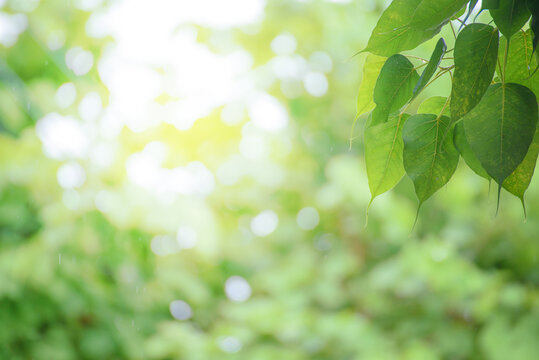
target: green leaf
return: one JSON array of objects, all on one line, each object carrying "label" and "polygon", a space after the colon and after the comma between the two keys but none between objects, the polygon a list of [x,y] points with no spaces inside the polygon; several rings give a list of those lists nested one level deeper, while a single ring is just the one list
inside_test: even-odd
[{"label": "green leaf", "polygon": [[417,114],[439,114],[443,111],[443,115],[450,117],[450,111],[449,106],[445,106],[447,99],[446,97],[439,96],[435,96],[427,99],[420,104],[417,110]]},{"label": "green leaf", "polygon": [[503,183],[503,187],[508,191],[522,200],[524,206],[524,194],[530,184],[536,165],[539,152],[539,127],[537,127],[533,140],[523,161],[507,179]]},{"label": "green leaf", "polygon": [[408,113],[401,116],[394,116],[387,122],[366,128],[364,136],[365,150],[365,158],[367,170],[368,181],[371,194],[371,202],[377,196],[393,188],[400,180],[405,173],[403,165],[403,158],[402,154],[403,150],[402,129],[405,122],[409,117]]},{"label": "green leaf", "polygon": [[503,35],[509,38],[524,26],[530,16],[530,12],[524,0],[500,0],[499,7],[488,10],[499,30]]},{"label": "green leaf", "polygon": [[457,12],[469,1],[467,0],[394,0],[384,12],[380,18],[372,33],[367,46],[363,51],[367,51],[382,56],[390,56],[401,51],[415,48],[420,44],[436,35],[440,30],[449,20]]},{"label": "green leaf", "polygon": [[472,109],[478,104],[491,82],[496,67],[498,48],[498,40],[499,36],[498,31],[489,25],[481,24],[470,24],[463,29],[459,34],[456,40],[454,51],[454,56],[455,70],[453,78],[450,106],[453,122],[458,120]]},{"label": "green leaf", "polygon": [[433,52],[431,56],[428,64],[424,70],[413,90],[413,94],[412,99],[416,97],[423,89],[428,83],[436,71],[444,55],[447,48],[444,39],[440,38],[437,43]]},{"label": "green leaf", "polygon": [[521,85],[507,82],[505,85],[499,84],[491,85],[480,103],[463,118],[466,140],[488,174],[500,185],[520,165],[527,153],[535,132],[538,114],[536,96],[527,88]]},{"label": "green leaf", "polygon": [[449,130],[450,118],[445,116],[440,117],[432,114],[419,114],[410,117],[404,126],[403,131],[404,150],[403,151],[403,162],[405,170],[408,175],[412,179],[420,205],[439,189],[448,182],[458,165],[459,155],[451,140],[452,136],[447,138],[442,143],[442,138],[444,133]]},{"label": "green leaf", "polygon": [[414,87],[418,80],[419,76],[412,63],[407,58],[400,54],[396,54],[387,59],[381,70],[374,89],[374,100],[376,107],[372,114],[372,125],[376,125],[387,121],[389,114],[399,109],[408,102],[412,95]]},{"label": "green leaf", "polygon": [[500,0],[483,0],[481,9],[496,9],[500,7]]},{"label": "green leaf", "polygon": [[533,42],[532,40],[533,51],[536,57],[537,63],[539,63],[539,57],[537,51],[536,53],[537,46],[539,42],[539,2],[536,0],[528,0],[527,3],[528,8],[532,16],[530,23],[530,27],[533,33]]},{"label": "green leaf", "polygon": [[456,124],[454,131],[454,143],[457,149],[463,158],[468,167],[478,175],[488,180],[492,179],[491,178],[481,164],[479,160],[473,152],[465,136],[465,131],[464,126],[462,122]]},{"label": "green leaf", "polygon": [[357,117],[373,109],[375,105],[373,98],[373,93],[376,82],[380,72],[387,58],[371,54],[369,54],[366,59],[363,68],[363,77],[359,89],[357,100],[357,112],[356,117]]},{"label": "green leaf", "polygon": [[[525,86],[529,88],[535,93],[536,97],[539,97],[539,73],[533,73],[538,64],[532,54],[533,47],[531,30],[529,29],[526,31],[518,31],[511,39],[509,43],[508,56],[505,73],[505,81],[517,83]],[[507,44],[507,40],[504,35],[500,40],[499,58],[503,59],[504,54]],[[500,69],[497,69],[499,76],[501,77]]]}]

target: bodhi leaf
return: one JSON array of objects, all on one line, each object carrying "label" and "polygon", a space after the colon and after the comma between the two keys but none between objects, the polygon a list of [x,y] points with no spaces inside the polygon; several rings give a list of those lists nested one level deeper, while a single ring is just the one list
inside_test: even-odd
[{"label": "bodhi leaf", "polygon": [[447,48],[444,39],[440,38],[437,43],[433,52],[431,56],[428,64],[424,70],[413,90],[413,94],[412,99],[414,99],[423,89],[425,87],[436,71],[444,55]]},{"label": "bodhi leaf", "polygon": [[[538,64],[532,54],[533,47],[531,30],[529,29],[526,31],[518,31],[511,39],[509,43],[508,56],[505,71],[505,81],[517,83],[525,86],[529,88],[535,93],[536,97],[539,96],[539,73],[533,73]],[[501,37],[500,42],[499,57],[503,58],[506,46],[507,46],[507,40],[505,37]],[[501,78],[501,75],[498,68],[498,74]]]},{"label": "bodhi leaf", "polygon": [[402,129],[405,122],[409,116],[407,113],[400,116],[394,116],[387,122],[366,128],[364,137],[365,149],[365,157],[369,187],[371,192],[371,202],[377,196],[393,188],[400,180],[404,174],[403,160],[402,155],[403,150]]},{"label": "bodhi leaf", "polygon": [[535,53],[535,57],[538,64],[539,64],[539,55],[536,50],[539,42],[539,2],[536,0],[528,0],[527,2],[528,8],[532,16],[530,23],[530,27],[533,33],[533,38],[532,43],[533,49],[533,53]]},{"label": "bodhi leaf", "polygon": [[500,7],[500,0],[483,0],[481,9],[496,9]]},{"label": "bodhi leaf", "polygon": [[519,30],[520,30],[530,17],[530,11],[529,11],[525,1],[521,0],[500,0],[499,7],[490,9],[489,12],[500,32],[507,38],[509,38]]},{"label": "bodhi leaf", "polygon": [[375,86],[373,95],[376,106],[372,114],[372,125],[376,125],[387,121],[389,114],[399,109],[411,98],[415,84],[417,83],[419,76],[412,63],[407,58],[400,54],[396,54],[387,59],[381,70]]},{"label": "bodhi leaf", "polygon": [[466,139],[464,126],[462,122],[456,124],[454,131],[454,143],[457,149],[463,158],[468,167],[478,175],[488,180],[492,179],[485,170],[481,164],[481,163],[472,150]]},{"label": "bodhi leaf", "polygon": [[453,78],[450,106],[452,117],[452,123],[458,120],[476,106],[479,102],[490,84],[496,67],[498,48],[498,31],[489,25],[481,24],[470,24],[463,29],[459,34],[455,42],[454,55],[455,70]]},{"label": "bodhi leaf", "polygon": [[367,51],[382,56],[389,56],[402,51],[412,49],[437,34],[443,25],[469,1],[467,0],[394,0],[384,12],[380,18],[372,33],[367,46],[363,51]]},{"label": "bodhi leaf", "polygon": [[412,179],[419,202],[419,206],[440,188],[447,183],[455,171],[458,164],[459,155],[451,140],[452,137],[448,137],[442,142],[443,134],[448,130],[450,119],[445,116],[438,116],[431,114],[420,114],[410,117],[404,126],[403,131],[404,150],[403,151],[403,162],[405,170],[408,175]]},{"label": "bodhi leaf", "polygon": [[491,85],[480,103],[463,118],[466,140],[488,174],[499,184],[498,201],[502,182],[520,165],[527,153],[536,129],[537,118],[538,114],[536,97],[529,89],[521,85],[513,83],[507,83],[505,85],[499,84]]},{"label": "bodhi leaf", "polygon": [[380,72],[387,58],[371,54],[369,54],[365,61],[363,69],[363,77],[359,89],[357,100],[357,112],[356,117],[357,117],[373,109],[375,105],[373,98],[373,91]]},{"label": "bodhi leaf", "polygon": [[539,152],[539,127],[537,127],[533,140],[523,161],[507,179],[503,183],[503,187],[512,194],[520,198],[525,211],[524,198],[524,194],[530,184],[536,165]]},{"label": "bodhi leaf", "polygon": [[450,116],[450,110],[448,106],[445,106],[447,101],[446,97],[439,96],[435,96],[427,99],[420,104],[417,110],[417,114],[438,114],[443,111],[443,115]]}]

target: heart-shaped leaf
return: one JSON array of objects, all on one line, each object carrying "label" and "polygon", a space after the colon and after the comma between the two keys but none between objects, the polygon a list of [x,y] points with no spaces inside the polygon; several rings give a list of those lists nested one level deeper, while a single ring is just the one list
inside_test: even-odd
[{"label": "heart-shaped leaf", "polygon": [[497,30],[490,26],[485,24],[470,24],[461,31],[456,39],[454,53],[455,70],[453,78],[450,106],[453,122],[458,120],[476,106],[479,102],[490,84],[495,70],[498,52],[498,41],[499,35]]},{"label": "heart-shaped leaf", "polygon": [[405,122],[409,116],[408,114],[401,114],[390,118],[387,122],[372,126],[366,128],[364,137],[365,141],[365,159],[366,163],[369,187],[371,192],[371,202],[377,196],[391,189],[400,181],[404,174],[403,160],[402,156],[403,150],[402,129]]},{"label": "heart-shaped leaf", "polygon": [[499,30],[506,38],[510,38],[514,34],[523,27],[531,15],[525,0],[500,0],[499,7],[490,9],[489,11],[495,23]]},{"label": "heart-shaped leaf", "polygon": [[386,58],[371,54],[369,54],[366,59],[363,68],[363,77],[360,86],[357,99],[357,110],[356,117],[358,117],[374,108],[375,104],[373,98],[373,91],[378,77],[383,66],[386,61]]},{"label": "heart-shaped leaf", "polygon": [[363,51],[367,51],[382,56],[390,56],[401,51],[415,48],[420,44],[436,35],[440,30],[449,20],[457,12],[469,1],[467,0],[394,0],[384,12],[380,18],[375,28],[372,33],[367,46]]},{"label": "heart-shaped leaf", "polygon": [[468,167],[478,175],[488,180],[492,179],[485,170],[481,164],[479,160],[473,152],[465,136],[465,131],[464,126],[462,122],[457,123],[454,129],[454,143],[456,147],[460,154],[463,158]]},{"label": "heart-shaped leaf", "polygon": [[524,86],[512,83],[496,84],[490,86],[480,103],[463,118],[466,139],[485,170],[500,186],[504,181],[522,162],[527,153],[535,133],[538,114],[536,98],[532,91]]},{"label": "heart-shaped leaf", "polygon": [[374,89],[374,100],[376,107],[372,114],[372,125],[383,123],[387,121],[389,114],[399,109],[408,102],[412,95],[414,87],[418,80],[419,76],[413,65],[407,58],[400,54],[396,54],[387,59],[381,70]]},{"label": "heart-shaped leaf", "polygon": [[449,117],[430,114],[418,114],[409,118],[405,124],[403,130],[403,139],[404,143],[403,160],[405,171],[412,180],[414,184],[416,194],[419,200],[419,206],[440,188],[447,183],[455,171],[458,164],[459,155],[453,144],[451,136],[442,141],[443,135],[449,128],[450,121]]}]

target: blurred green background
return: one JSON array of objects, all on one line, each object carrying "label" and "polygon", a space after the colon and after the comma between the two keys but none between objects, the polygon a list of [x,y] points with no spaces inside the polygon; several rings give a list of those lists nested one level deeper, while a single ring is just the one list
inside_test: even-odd
[{"label": "blurred green background", "polygon": [[[370,199],[363,157],[361,118],[354,131],[352,148],[349,141],[364,54],[352,57],[365,43],[387,1],[363,0],[154,0],[0,0],[0,359],[245,359],[249,360],[342,359],[539,359],[539,181],[536,175],[527,194],[527,220],[517,199],[503,192],[500,213],[495,217],[496,191],[489,191],[489,183],[473,174],[462,161],[453,180],[422,207],[416,226],[412,230],[417,204],[410,179],[403,179],[396,189],[374,200],[366,225],[366,208]],[[430,96],[449,94],[449,79],[445,77],[422,94],[417,103]],[[428,58],[437,37],[411,53]],[[454,37],[446,27],[442,33],[451,49]]]}]

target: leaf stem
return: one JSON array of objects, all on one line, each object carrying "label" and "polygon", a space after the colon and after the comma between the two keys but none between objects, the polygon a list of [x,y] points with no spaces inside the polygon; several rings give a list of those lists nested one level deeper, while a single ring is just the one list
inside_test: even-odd
[{"label": "leaf stem", "polygon": [[449,21],[450,26],[453,33],[455,40],[457,36],[456,37],[456,33],[453,26],[453,25],[451,21]]}]

